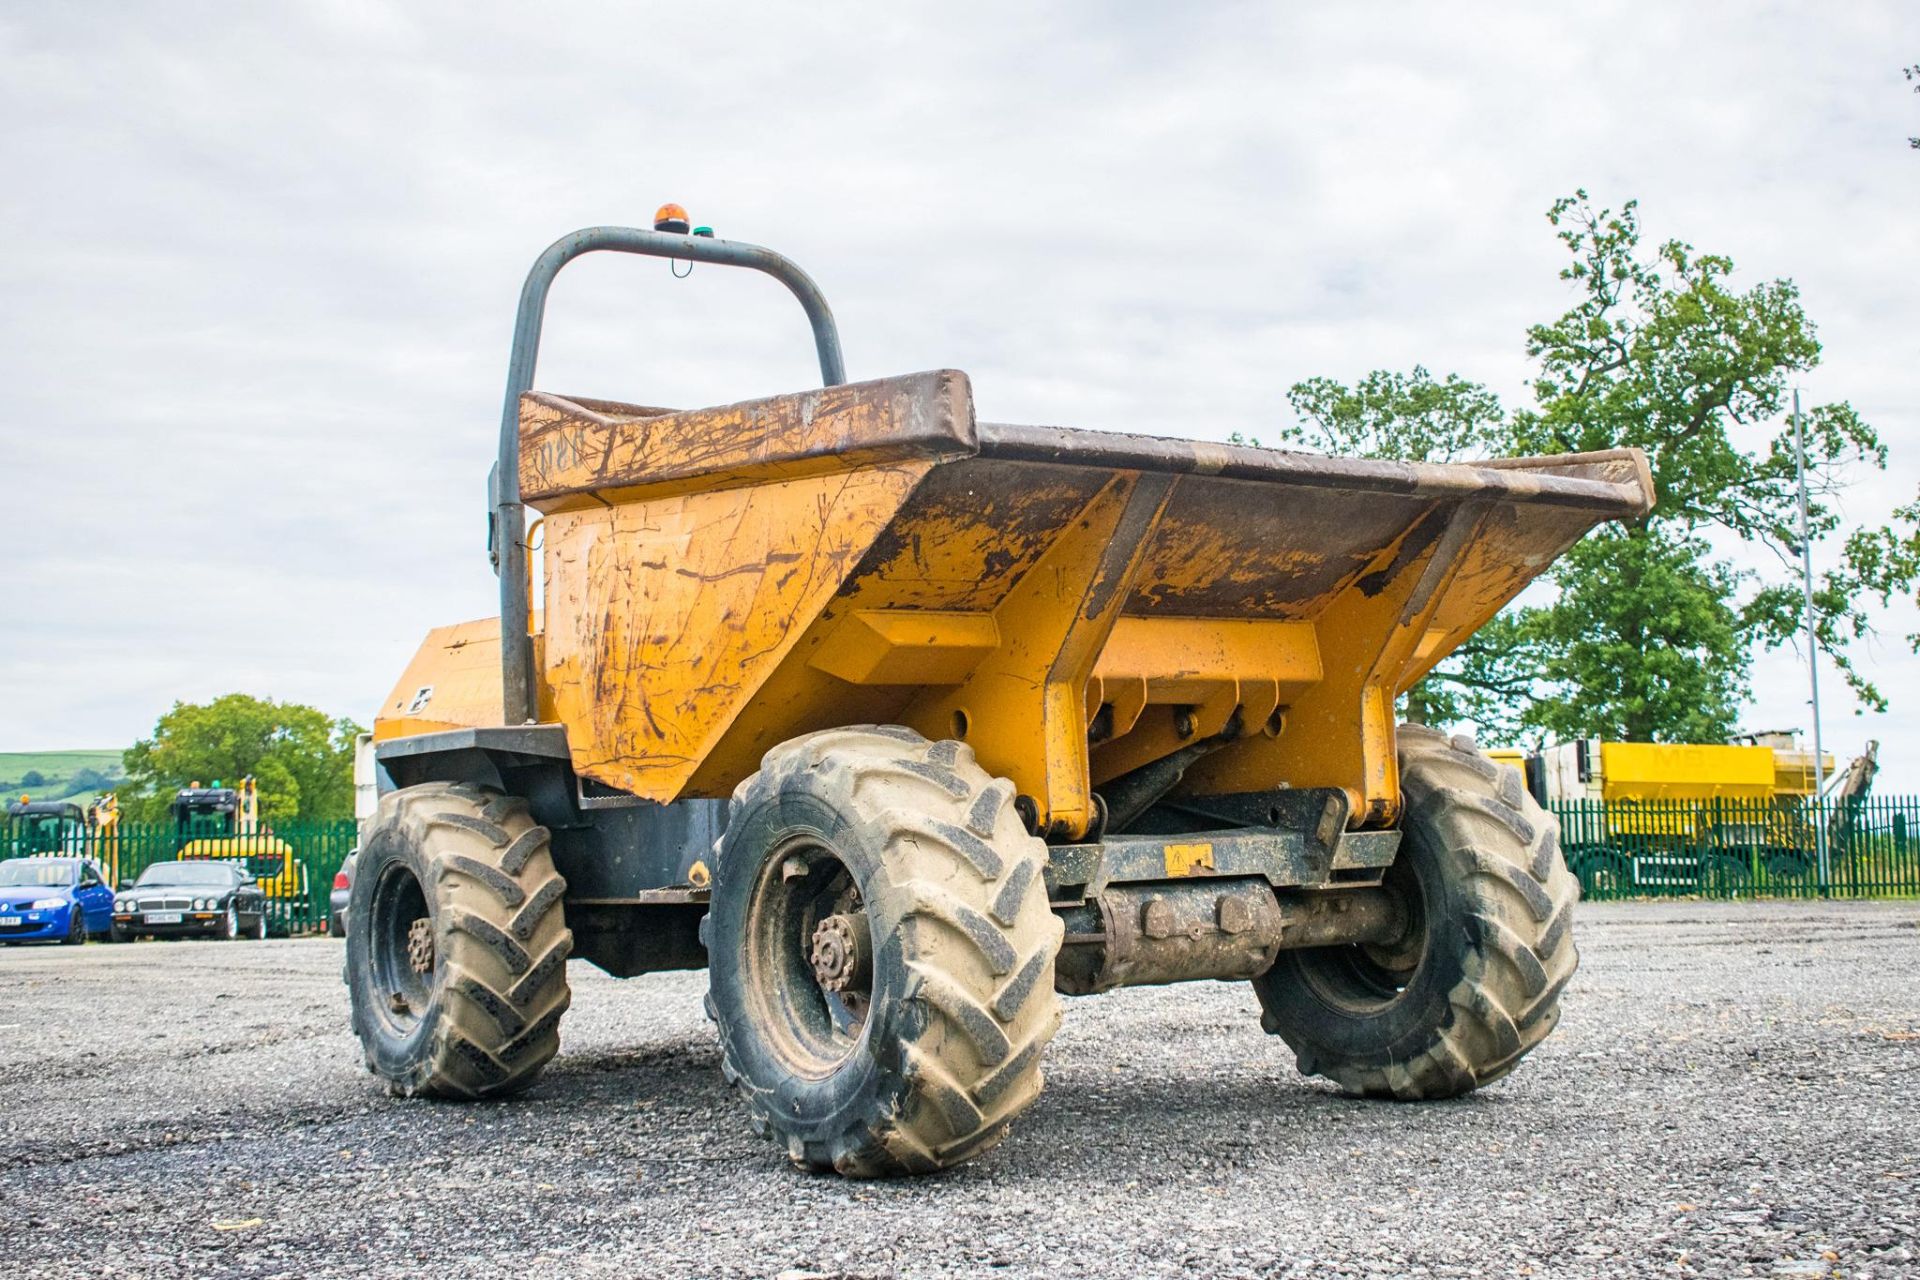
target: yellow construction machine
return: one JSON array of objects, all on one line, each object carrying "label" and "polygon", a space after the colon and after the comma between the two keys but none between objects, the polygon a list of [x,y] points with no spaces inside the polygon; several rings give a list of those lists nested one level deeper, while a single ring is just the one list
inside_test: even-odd
[{"label": "yellow construction machine", "polygon": [[310,896],[307,869],[290,844],[260,822],[258,782],[249,775],[230,787],[217,780],[205,787],[198,780],[177,791],[169,807],[175,834],[175,857],[182,859],[210,858],[240,862],[254,876],[267,897],[269,933],[284,936],[303,915]]},{"label": "yellow construction machine", "polygon": [[1552,745],[1519,761],[1537,801],[1561,810],[1571,864],[1585,882],[1608,894],[1634,886],[1649,889],[1733,889],[1763,874],[1778,882],[1805,881],[1817,869],[1823,821],[1829,825],[1828,842],[1836,844],[1849,804],[1864,798],[1876,770],[1877,742],[1837,775],[1831,755],[1818,760],[1789,732],[1745,733],[1722,745],[1579,740]]},{"label": "yellow construction machine", "polygon": [[[352,884],[346,971],[367,1065],[396,1095],[493,1096],[527,1087],[557,1050],[571,956],[620,975],[705,966],[726,1072],[758,1126],[804,1168],[867,1176],[940,1169],[985,1151],[1036,1096],[1063,994],[1204,978],[1247,980],[1301,1068],[1369,1097],[1449,1098],[1501,1077],[1551,1029],[1576,959],[1569,926],[1578,888],[1520,775],[1443,733],[1395,726],[1394,701],[1594,525],[1650,509],[1649,468],[1637,450],[1453,465],[1351,460],[1228,445],[978,421],[967,375],[947,369],[848,383],[827,303],[797,266],[764,248],[683,233],[684,215],[653,231],[597,227],[565,237],[539,257],[522,294],[491,487],[502,616],[432,632],[375,720],[380,802]],[[533,390],[547,288],[563,264],[597,250],[758,269],[790,289],[810,318],[824,387],[682,412]],[[545,523],[537,567],[529,566],[528,506]]]},{"label": "yellow construction machine", "polygon": [[0,857],[21,857],[66,854],[78,855],[85,852],[91,828],[87,810],[72,801],[35,801],[29,794],[22,794],[17,801],[10,801],[6,807],[5,841],[0,846]]}]

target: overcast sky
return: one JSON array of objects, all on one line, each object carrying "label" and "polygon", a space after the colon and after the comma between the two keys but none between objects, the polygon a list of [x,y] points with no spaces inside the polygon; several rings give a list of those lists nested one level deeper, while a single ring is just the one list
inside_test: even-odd
[{"label": "overcast sky", "polygon": [[[1808,397],[1850,400],[1892,445],[1891,473],[1860,478],[1848,514],[1878,520],[1920,483],[1920,153],[1920,106],[1898,69],[1920,60],[1920,13],[1911,4],[1253,5],[869,5],[114,4],[0,0],[0,565],[0,750],[126,745],[172,703],[242,689],[368,720],[430,625],[493,613],[495,585],[484,558],[484,490],[519,279],[541,246],[580,224],[641,223],[670,198],[726,236],[773,245],[805,264],[834,302],[852,378],[952,365],[971,373],[981,416],[1208,438],[1277,432],[1292,381],[1426,362],[1526,402],[1523,329],[1568,304],[1545,207],[1579,184],[1607,204],[1639,197],[1649,239],[1679,236],[1735,259],[1741,282],[1793,277],[1828,349]],[[677,283],[660,262],[601,259],[574,266],[555,289],[540,387],[689,407],[796,389],[818,377],[798,308],[770,281],[706,268]],[[1902,639],[1920,623],[1911,605],[1891,612],[1866,660],[1896,703],[1892,715],[1862,717],[1830,676],[1827,742],[1842,754],[1885,738],[1883,785],[1920,790],[1920,668]],[[1791,652],[1758,663],[1753,727],[1805,723],[1805,670]]]}]

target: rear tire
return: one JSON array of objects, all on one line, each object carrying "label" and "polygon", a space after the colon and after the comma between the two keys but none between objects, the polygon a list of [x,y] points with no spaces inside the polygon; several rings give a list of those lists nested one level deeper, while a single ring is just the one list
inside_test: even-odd
[{"label": "rear tire", "polygon": [[1398,748],[1405,808],[1403,845],[1387,880],[1409,910],[1409,933],[1395,946],[1358,945],[1289,951],[1256,983],[1265,1028],[1288,1042],[1303,1074],[1322,1074],[1353,1094],[1407,1100],[1455,1097],[1502,1077],[1553,1029],[1559,1017],[1559,996],[1578,964],[1570,929],[1580,885],[1560,857],[1557,826],[1526,791],[1518,771],[1486,760],[1469,740],[1410,725],[1399,730]]},{"label": "rear tire", "polygon": [[[711,912],[701,930],[710,953],[709,1015],[718,1023],[726,1079],[742,1093],[762,1134],[784,1145],[795,1166],[857,1177],[929,1172],[960,1163],[996,1145],[1043,1086],[1039,1058],[1060,1023],[1053,969],[1063,932],[1044,889],[1045,845],[1029,834],[1014,808],[1012,784],[986,775],[967,746],[892,727],[859,727],[812,734],[775,748],[734,794],[726,833],[718,843]],[[833,973],[835,951],[858,958]]]},{"label": "rear tire", "polygon": [[571,1000],[564,966],[573,944],[561,903],[566,883],[553,867],[547,830],[532,821],[524,801],[469,784],[434,783],[401,789],[385,796],[354,881],[348,917],[346,968],[355,1033],[361,1041],[367,1066],[397,1096],[427,1095],[464,1099],[500,1096],[528,1088],[559,1048],[559,1023]]}]

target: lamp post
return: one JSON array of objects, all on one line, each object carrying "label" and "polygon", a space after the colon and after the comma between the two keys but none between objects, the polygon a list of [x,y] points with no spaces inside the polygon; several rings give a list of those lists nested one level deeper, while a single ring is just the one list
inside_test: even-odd
[{"label": "lamp post", "polygon": [[1795,435],[1800,534],[1802,545],[1803,582],[1811,700],[1815,788],[1813,793],[1818,879],[1823,895],[1830,885],[1830,870],[1825,821],[1819,805],[1825,781],[1818,675],[1818,644],[1816,626],[1809,509],[1806,480],[1805,439],[1798,388],[1793,391],[1793,418]]}]

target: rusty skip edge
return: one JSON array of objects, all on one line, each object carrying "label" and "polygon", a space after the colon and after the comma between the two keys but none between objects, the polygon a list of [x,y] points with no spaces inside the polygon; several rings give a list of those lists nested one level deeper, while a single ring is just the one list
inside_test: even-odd
[{"label": "rusty skip edge", "polygon": [[1591,509],[1613,518],[1638,518],[1653,508],[1651,470],[1642,451],[1630,448],[1539,458],[1511,458],[1482,463],[1422,463],[1348,458],[1247,446],[1078,429],[983,422],[978,425],[980,456],[999,459],[1210,476],[1229,479],[1439,499],[1484,499]]},{"label": "rusty skip edge", "polygon": [[528,392],[523,398],[520,482],[525,500],[541,503],[612,489],[634,490],[710,477],[723,484],[752,483],[758,473],[782,478],[824,466],[972,456],[1028,462],[1103,467],[1439,499],[1478,498],[1592,510],[1612,518],[1638,518],[1653,507],[1651,472],[1639,449],[1443,464],[1343,458],[1265,448],[1083,429],[976,422],[969,380],[957,370],[935,370],[689,411],[674,411]]},{"label": "rusty skip edge", "polygon": [[529,392],[522,398],[519,476],[524,500],[544,508],[565,499],[610,492],[631,494],[663,488],[721,488],[830,470],[932,458],[962,458],[979,452],[967,375],[954,370],[936,370],[688,411],[672,411]]}]

